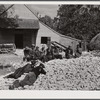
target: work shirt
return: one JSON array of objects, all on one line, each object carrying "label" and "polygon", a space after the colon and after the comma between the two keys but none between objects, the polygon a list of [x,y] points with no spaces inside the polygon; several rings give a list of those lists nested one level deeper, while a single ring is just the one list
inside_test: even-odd
[{"label": "work shirt", "polygon": [[41,56],[47,55],[46,54],[46,50],[45,49],[41,49],[40,53],[41,51]]}]

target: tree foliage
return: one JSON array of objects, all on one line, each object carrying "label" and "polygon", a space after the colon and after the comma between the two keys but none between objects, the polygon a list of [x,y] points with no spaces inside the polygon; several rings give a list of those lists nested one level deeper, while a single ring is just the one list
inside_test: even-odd
[{"label": "tree foliage", "polygon": [[53,28],[53,19],[49,16],[45,15],[44,17],[41,17],[38,19],[50,27]]},{"label": "tree foliage", "polygon": [[[9,17],[9,13],[6,11],[4,14],[3,12],[7,9],[4,5],[0,5],[0,26],[1,28],[10,27],[14,28],[18,26],[17,22],[18,18],[14,17],[15,18],[9,18],[8,15]],[[3,13],[3,14],[2,15],[2,13]],[[12,12],[12,14],[13,14],[13,13]]]},{"label": "tree foliage", "polygon": [[57,15],[58,20],[56,21],[58,21],[57,28],[56,30],[62,34],[73,37],[79,39],[83,40],[90,41],[92,37],[93,37],[97,34],[100,33],[100,6],[88,5],[60,5],[59,8]]}]

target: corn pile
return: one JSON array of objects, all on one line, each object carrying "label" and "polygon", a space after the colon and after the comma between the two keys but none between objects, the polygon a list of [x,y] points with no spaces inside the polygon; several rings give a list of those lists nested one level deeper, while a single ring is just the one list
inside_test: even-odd
[{"label": "corn pile", "polygon": [[100,58],[100,50],[93,50],[95,51],[91,51],[91,54],[95,56],[99,56]]},{"label": "corn pile", "polygon": [[47,90],[99,90],[100,88],[100,59],[99,57],[95,57],[85,56],[87,57],[82,57],[74,59],[64,60],[57,60],[51,61],[46,64],[46,68],[47,74],[46,76],[43,75],[39,76],[39,77],[32,88],[32,89]]},{"label": "corn pile", "polygon": [[[52,60],[46,63],[45,64],[45,69],[47,73],[48,74],[44,75],[40,74],[36,81],[32,86],[27,86],[29,85],[24,86],[24,88],[20,87],[19,88],[15,88],[15,90],[20,90],[24,89],[31,90],[100,90],[100,57],[96,56],[93,56],[92,53],[88,53],[83,55],[79,58],[75,58],[77,59],[71,58],[73,59]],[[14,80],[12,79],[5,79],[1,81],[0,82],[0,89],[9,89],[8,86],[11,85]]]}]

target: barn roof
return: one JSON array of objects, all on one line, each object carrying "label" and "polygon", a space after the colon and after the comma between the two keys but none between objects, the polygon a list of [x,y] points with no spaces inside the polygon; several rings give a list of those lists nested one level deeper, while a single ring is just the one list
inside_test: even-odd
[{"label": "barn roof", "polygon": [[17,29],[39,29],[39,21],[38,20],[30,19],[19,19],[18,21],[18,25]]},{"label": "barn roof", "polygon": [[[18,26],[13,29],[39,29],[39,21],[34,19],[18,19],[17,22]],[[14,27],[8,27],[4,24],[3,23],[0,27],[2,28],[11,29]]]}]

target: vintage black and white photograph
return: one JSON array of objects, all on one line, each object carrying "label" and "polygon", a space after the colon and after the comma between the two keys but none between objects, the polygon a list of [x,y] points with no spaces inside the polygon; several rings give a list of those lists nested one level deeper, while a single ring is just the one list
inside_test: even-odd
[{"label": "vintage black and white photograph", "polygon": [[67,90],[96,91],[100,91],[100,5],[98,4],[0,4],[0,90],[63,90]]}]

